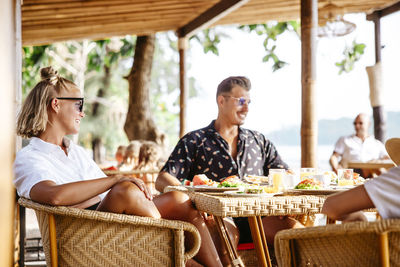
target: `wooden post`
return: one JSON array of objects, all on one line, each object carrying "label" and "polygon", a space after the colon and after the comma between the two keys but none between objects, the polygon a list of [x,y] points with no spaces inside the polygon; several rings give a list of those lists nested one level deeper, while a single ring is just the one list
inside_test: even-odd
[{"label": "wooden post", "polygon": [[186,66],[186,50],[188,45],[188,41],[187,38],[183,37],[179,37],[178,41],[179,57],[180,60],[179,64],[180,76],[179,74],[180,90],[180,126],[179,137],[182,137],[186,132],[186,117],[187,95],[187,89]]},{"label": "wooden post", "polygon": [[375,44],[375,55],[376,63],[380,62],[381,60],[381,42],[380,25],[380,17],[376,17],[374,20]]},{"label": "wooden post", "polygon": [[13,239],[15,191],[12,185],[12,164],[14,159],[15,149],[15,117],[14,96],[17,89],[17,82],[20,69],[17,60],[17,53],[19,53],[21,48],[17,39],[17,18],[19,21],[21,17],[18,13],[17,0],[0,1],[0,50],[2,53],[2,57],[0,61],[0,83],[2,87],[0,101],[0,107],[2,131],[0,138],[0,148],[2,152],[0,155],[0,168],[1,172],[0,179],[0,212],[1,216],[0,225],[0,259],[2,266],[12,266],[13,248],[14,241]]},{"label": "wooden post", "polygon": [[316,57],[317,49],[316,40],[318,16],[317,4],[317,0],[301,0],[301,36],[302,58],[302,112],[301,135],[301,167],[317,167],[316,151],[317,145],[317,125],[315,107],[316,68]]},{"label": "wooden post", "polygon": [[[379,105],[377,106],[372,106],[373,110],[374,130],[374,137],[384,143],[385,141],[386,124],[385,119],[384,109],[383,105]],[[374,19],[375,37],[375,54],[376,64],[380,62],[381,62],[381,45],[380,22],[380,16],[378,16]],[[384,89],[382,88],[376,88],[376,90],[380,91]]]}]

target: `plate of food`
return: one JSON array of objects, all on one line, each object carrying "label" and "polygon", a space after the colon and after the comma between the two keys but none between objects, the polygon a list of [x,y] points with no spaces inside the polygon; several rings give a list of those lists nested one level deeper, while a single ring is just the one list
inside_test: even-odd
[{"label": "plate of food", "polygon": [[220,192],[233,191],[237,191],[240,189],[237,187],[222,187],[203,185],[198,185],[194,186],[183,186],[186,188],[190,191],[199,192]]},{"label": "plate of food", "polygon": [[266,193],[263,186],[250,185],[240,190],[233,192],[227,192],[225,193],[231,196],[235,196],[240,197],[240,196],[260,197],[271,197],[277,194],[278,194],[278,192],[274,193]]},{"label": "plate of food", "polygon": [[244,178],[245,181],[249,183],[260,184],[268,184],[268,176],[264,176],[250,175],[245,175]]},{"label": "plate of food", "polygon": [[217,182],[210,179],[204,174],[198,174],[193,177],[192,182],[188,181],[184,181],[184,187],[191,191],[200,192],[216,192],[235,191],[239,190],[239,184],[243,184],[237,176],[231,176],[225,179],[221,182]]},{"label": "plate of food", "polygon": [[244,193],[243,191],[239,191],[237,192],[225,192],[226,195],[237,197],[272,197],[279,193],[260,193],[256,194],[252,193]]},{"label": "plate of food", "polygon": [[319,195],[323,194],[323,195],[335,193],[341,191],[347,190],[349,188],[341,187],[337,186],[323,187],[322,183],[311,178],[307,178],[302,181],[298,184],[292,189],[287,190],[286,193],[290,193],[299,194],[297,193],[306,194],[312,194]]}]

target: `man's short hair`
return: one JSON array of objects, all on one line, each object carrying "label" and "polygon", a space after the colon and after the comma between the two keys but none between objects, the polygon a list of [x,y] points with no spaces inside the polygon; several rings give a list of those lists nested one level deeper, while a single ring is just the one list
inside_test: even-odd
[{"label": "man's short hair", "polygon": [[239,86],[243,88],[248,91],[251,89],[251,84],[250,80],[246,77],[242,76],[232,76],[225,79],[218,85],[217,90],[217,97],[222,94],[231,92],[232,88],[235,86]]}]

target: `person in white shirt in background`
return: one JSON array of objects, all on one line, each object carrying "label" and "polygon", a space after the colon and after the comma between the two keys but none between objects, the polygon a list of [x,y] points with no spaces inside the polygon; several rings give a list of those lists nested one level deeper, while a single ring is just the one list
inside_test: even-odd
[{"label": "person in white shirt in background", "polygon": [[[376,208],[378,212],[383,219],[394,218],[400,218],[400,166],[392,168],[386,173],[372,179],[367,180],[364,185],[361,185],[353,189],[329,196],[324,203],[322,210],[322,213],[326,214],[331,219],[343,221],[348,221],[367,220],[362,211],[371,208]],[[400,165],[400,138],[391,138],[386,143],[386,148],[391,158],[396,165]]]},{"label": "person in white shirt in background", "polygon": [[[355,118],[354,122],[355,134],[341,137],[336,143],[333,153],[329,161],[333,171],[337,173],[337,169],[346,168],[349,161],[356,161],[367,162],[372,160],[385,159],[389,159],[383,144],[373,136],[369,134],[370,120],[368,115],[361,113]],[[372,176],[372,170],[354,170],[362,176],[366,178]]]},{"label": "person in white shirt in background", "polygon": [[[41,80],[29,93],[23,105],[17,121],[17,134],[26,138],[31,138],[30,144],[18,152],[14,164],[14,184],[20,196],[31,199],[42,204],[70,206],[80,208],[158,218],[187,221],[195,225],[201,234],[201,247],[194,260],[188,260],[189,264],[197,264],[195,260],[206,266],[222,266],[209,232],[200,213],[195,209],[187,195],[180,192],[170,192],[154,197],[141,179],[126,177],[120,175],[107,177],[96,164],[87,154],[83,148],[72,143],[66,136],[79,133],[81,119],[85,116],[83,109],[83,98],[81,92],[74,83],[58,75],[52,67],[41,68]],[[190,244],[190,240],[186,240]]]}]

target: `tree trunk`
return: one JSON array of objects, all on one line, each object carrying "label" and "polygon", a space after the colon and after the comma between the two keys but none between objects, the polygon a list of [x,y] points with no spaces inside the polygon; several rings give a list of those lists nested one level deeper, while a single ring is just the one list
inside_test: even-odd
[{"label": "tree trunk", "polygon": [[[105,159],[103,154],[102,153],[103,147],[103,143],[101,137],[96,134],[97,135],[93,136],[92,142],[93,160],[97,163],[102,163]],[[104,65],[104,70],[103,85],[104,87],[99,89],[97,93],[97,97],[100,98],[104,98],[106,94],[106,90],[109,88],[111,80],[111,74],[110,69],[108,66]],[[92,108],[92,114],[93,118],[94,118],[98,117],[101,113],[102,108],[101,107],[101,102],[100,104],[97,100],[93,103]]]},{"label": "tree trunk", "polygon": [[[105,98],[106,96],[106,90],[108,90],[111,82],[111,76],[110,67],[104,65],[104,70],[103,83],[103,87],[98,90],[97,94],[97,98]],[[92,106],[92,116],[95,117],[99,116],[101,109],[101,103],[97,100],[95,100]]]},{"label": "tree trunk", "polygon": [[129,104],[128,111],[124,127],[126,133],[129,140],[149,140],[157,142],[160,137],[160,133],[157,128],[152,117],[151,113],[149,95],[151,76],[151,72],[155,46],[155,35],[149,35],[147,36],[141,36],[137,37],[133,66],[128,77],[129,87]]},{"label": "tree trunk", "polygon": [[101,138],[97,137],[92,140],[93,156],[93,158],[96,163],[100,163],[104,162],[104,157],[102,151],[102,142]]}]

